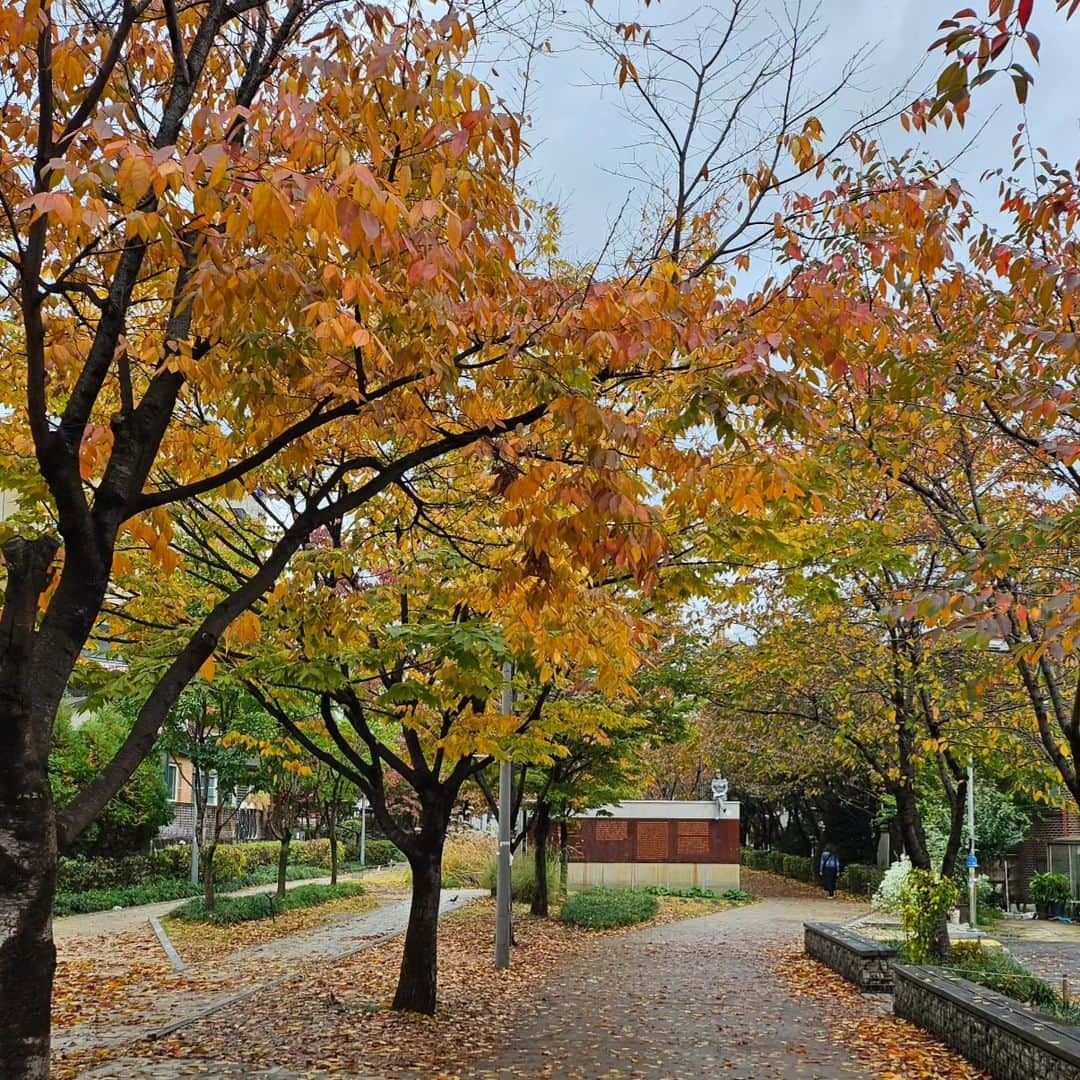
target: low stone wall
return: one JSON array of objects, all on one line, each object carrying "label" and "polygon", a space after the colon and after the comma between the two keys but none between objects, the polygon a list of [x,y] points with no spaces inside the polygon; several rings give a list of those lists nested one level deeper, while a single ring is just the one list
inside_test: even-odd
[{"label": "low stone wall", "polygon": [[804,925],[804,944],[805,952],[866,992],[889,992],[892,988],[891,964],[896,952],[892,947],[862,936],[836,924],[808,923]]},{"label": "low stone wall", "polygon": [[1040,1017],[1029,1008],[1001,994],[935,968],[893,964],[894,1013],[918,1025],[998,1080],[1076,1080],[1080,1075],[1080,1029]]}]

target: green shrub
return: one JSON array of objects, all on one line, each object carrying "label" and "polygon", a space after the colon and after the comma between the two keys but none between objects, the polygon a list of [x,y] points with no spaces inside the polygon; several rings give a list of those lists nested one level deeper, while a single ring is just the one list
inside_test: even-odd
[{"label": "green shrub", "polygon": [[400,850],[392,841],[384,839],[366,840],[365,851],[366,865],[376,867],[390,865],[396,862],[403,861],[404,857]]},{"label": "green shrub", "polygon": [[937,937],[941,923],[957,900],[958,888],[951,879],[941,877],[934,872],[913,868],[906,879],[901,891],[901,918],[905,939],[905,956],[911,963],[925,964],[937,955]]},{"label": "green shrub", "polygon": [[185,845],[177,845],[147,854],[132,855],[117,859],[78,857],[60,857],[58,867],[58,892],[73,893],[151,883],[163,879],[181,879],[187,876],[190,865],[190,849]]},{"label": "green shrub", "polygon": [[54,914],[59,917],[109,910],[115,907],[132,907],[140,905],[182,899],[199,894],[202,887],[185,880],[166,879],[156,882],[105,889],[86,890],[74,893],[57,893],[54,904]]},{"label": "green shrub", "polygon": [[773,849],[768,852],[765,862],[768,871],[778,875],[784,875],[784,853],[777,849]]},{"label": "green shrub", "polygon": [[[535,860],[529,856],[517,856],[511,864],[511,891],[513,903],[531,903],[534,895],[535,879]],[[549,898],[557,893],[560,887],[560,866],[557,858],[547,860],[547,874]],[[487,888],[492,896],[496,896],[497,880],[497,860],[491,860],[485,869],[480,887]]]},{"label": "green shrub", "polygon": [[[242,880],[240,887],[271,884],[276,883],[278,876],[277,866],[261,866],[246,875]],[[290,863],[286,869],[286,881],[308,880],[327,876],[327,871],[321,867],[298,864],[294,865]]]},{"label": "green shrub", "polygon": [[783,875],[804,882],[811,883],[815,880],[814,867],[812,860],[808,857],[786,854],[782,858]]},{"label": "green shrub", "polygon": [[1031,974],[1029,970],[1001,950],[985,948],[979,941],[957,941],[952,946],[949,970],[971,981],[997,991],[1016,1000],[1031,1004],[1043,1012],[1074,1025],[1080,1024],[1080,1005],[1065,1002],[1049,983]]},{"label": "green shrub", "polygon": [[655,896],[661,896],[683,898],[716,899],[717,895],[714,890],[703,888],[697,886],[684,889],[673,889],[662,886],[646,886],[643,891]]},{"label": "green shrub", "polygon": [[569,898],[563,907],[561,916],[564,922],[592,929],[607,929],[647,921],[657,914],[659,905],[656,897],[642,890],[622,890],[594,889],[579,893]]},{"label": "green shrub", "polygon": [[841,890],[863,897],[867,897],[875,893],[880,886],[886,872],[886,868],[877,866],[853,863],[843,868],[838,883]]},{"label": "green shrub", "polygon": [[1029,887],[1029,894],[1034,903],[1050,905],[1067,902],[1070,898],[1071,890],[1070,879],[1062,873],[1045,872],[1036,874],[1032,877]]},{"label": "green shrub", "polygon": [[741,888],[730,888],[725,890],[721,895],[722,899],[738,903],[746,903],[750,902],[752,898],[750,894]]},{"label": "green shrub", "polygon": [[228,925],[272,917],[290,910],[313,907],[344,897],[358,896],[364,892],[363,886],[356,883],[342,883],[334,886],[319,884],[303,885],[289,891],[280,899],[272,894],[265,893],[233,897],[219,897],[212,911],[206,912],[202,898],[195,899],[173,911],[170,917],[186,921],[210,923],[217,925]]}]

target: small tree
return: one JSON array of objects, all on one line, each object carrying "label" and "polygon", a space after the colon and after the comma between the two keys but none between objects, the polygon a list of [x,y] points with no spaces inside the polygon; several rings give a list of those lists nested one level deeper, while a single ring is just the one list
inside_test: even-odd
[{"label": "small tree", "polygon": [[[145,849],[161,827],[171,821],[171,811],[159,757],[153,754],[140,765],[131,778],[107,804],[93,824],[81,835],[71,849],[72,853],[114,857]],[[126,736],[131,720],[120,703],[104,705],[76,724],[69,715],[61,715],[53,734],[53,747],[48,761],[54,799],[62,802],[74,795],[94,776],[101,762],[110,759]]]},{"label": "small tree", "polygon": [[211,911],[215,905],[215,855],[225,827],[238,816],[240,788],[250,788],[255,778],[249,755],[242,746],[230,741],[230,734],[274,730],[273,723],[241,688],[221,683],[192,686],[185,690],[167,719],[161,742],[168,752],[190,761],[194,819],[194,835],[200,847],[198,869],[203,883],[205,908]]}]

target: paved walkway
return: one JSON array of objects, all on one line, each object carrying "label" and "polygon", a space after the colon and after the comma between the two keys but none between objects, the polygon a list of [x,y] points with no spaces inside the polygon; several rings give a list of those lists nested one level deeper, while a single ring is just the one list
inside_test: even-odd
[{"label": "paved walkway", "polygon": [[[150,917],[161,918],[191,898],[173,900],[119,909],[55,918],[53,922],[53,940],[59,944],[75,939],[90,938],[121,933],[144,926]],[[217,896],[236,896],[272,892],[276,889],[276,884],[270,883],[227,892],[220,892]],[[330,876],[290,881],[286,885],[287,889],[313,884],[329,884]],[[339,882],[363,880],[365,875],[361,872],[339,873]]]},{"label": "paved walkway", "polygon": [[803,921],[847,921],[865,908],[803,896],[768,899],[744,908],[613,938],[550,980],[521,1011],[522,1020],[497,1061],[484,1062],[466,1075],[478,1077],[556,1077],[568,1080],[678,1080],[718,1075],[739,1080],[786,1078],[829,1080],[876,1075],[830,1038],[818,1002],[790,995],[772,973],[777,950],[801,940]]},{"label": "paved walkway", "polygon": [[[149,1007],[136,1016],[121,1014],[99,1021],[54,1030],[52,1044],[55,1053],[119,1046],[149,1037],[157,1037],[183,1027],[208,1014],[237,1005],[255,993],[299,974],[307,964],[337,961],[405,931],[410,901],[394,901],[366,914],[343,916],[310,930],[284,937],[255,947],[230,953],[222,969],[208,963],[188,970],[195,974],[186,989],[156,995]],[[440,910],[441,915],[462,906],[475,896],[487,894],[480,890],[444,890]],[[116,1076],[158,1075],[147,1071],[148,1063],[142,1061],[143,1071],[117,1072]],[[213,1069],[204,1068],[202,1075],[217,1075]],[[94,1072],[93,1076],[113,1076],[111,1072]],[[238,986],[237,973],[245,975]]]}]

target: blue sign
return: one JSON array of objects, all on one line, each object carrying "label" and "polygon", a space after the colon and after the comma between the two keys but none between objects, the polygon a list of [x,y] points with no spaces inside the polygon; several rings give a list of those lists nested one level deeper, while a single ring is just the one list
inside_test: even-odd
[{"label": "blue sign", "polygon": [[969,854],[967,857],[966,864],[968,868],[975,868],[979,866],[977,858],[975,854]]}]

